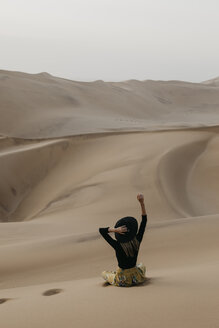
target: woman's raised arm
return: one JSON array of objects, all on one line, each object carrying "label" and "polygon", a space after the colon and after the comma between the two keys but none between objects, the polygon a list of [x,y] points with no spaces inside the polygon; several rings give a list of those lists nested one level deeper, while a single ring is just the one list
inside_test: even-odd
[{"label": "woman's raised arm", "polygon": [[141,242],[144,234],[147,222],[147,216],[144,202],[144,198],[143,194],[139,194],[138,193],[137,198],[140,203],[142,212],[142,219],[138,233],[137,232],[136,238],[137,238],[139,242]]}]

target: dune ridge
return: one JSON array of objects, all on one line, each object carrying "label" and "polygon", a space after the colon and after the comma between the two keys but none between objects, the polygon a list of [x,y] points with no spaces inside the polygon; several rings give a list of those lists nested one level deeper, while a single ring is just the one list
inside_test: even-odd
[{"label": "dune ridge", "polygon": [[159,176],[164,193],[168,199],[179,212],[182,217],[195,216],[201,215],[201,213],[196,213],[193,208],[192,204],[189,198],[187,184],[188,186],[188,178],[192,169],[192,167],[197,159],[202,154],[206,147],[209,139],[205,140],[198,141],[172,149],[162,158],[159,164]]},{"label": "dune ridge", "polygon": [[73,81],[52,76],[47,73],[31,74],[9,71],[0,71],[0,105],[1,111],[0,132],[6,136],[28,138],[46,138],[68,136],[89,133],[113,131],[119,131],[154,130],[175,127],[195,127],[214,125],[219,119],[218,113],[219,97],[218,86],[208,84],[177,81],[155,81],[147,80],[143,81],[133,80],[118,82],[105,82],[101,81],[85,82]]}]

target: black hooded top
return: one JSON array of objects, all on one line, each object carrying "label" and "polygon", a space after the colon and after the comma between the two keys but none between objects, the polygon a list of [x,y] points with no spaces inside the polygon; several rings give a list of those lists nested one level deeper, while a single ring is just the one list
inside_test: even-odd
[{"label": "black hooded top", "polygon": [[[126,269],[131,268],[136,266],[137,259],[139,250],[134,252],[135,253],[134,257],[127,257],[122,247],[118,241],[114,239],[110,236],[108,231],[109,227],[105,227],[107,228],[99,228],[99,232],[108,243],[114,248],[118,262],[118,266],[123,269]],[[136,235],[137,240],[141,243],[145,230],[147,221],[147,215],[142,215],[142,219],[138,233]]]}]

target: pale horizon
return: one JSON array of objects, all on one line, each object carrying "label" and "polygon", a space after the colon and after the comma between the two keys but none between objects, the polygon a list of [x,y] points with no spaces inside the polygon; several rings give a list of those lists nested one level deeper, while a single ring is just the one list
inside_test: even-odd
[{"label": "pale horizon", "polygon": [[215,42],[219,28],[218,14],[219,6],[216,0],[206,1],[188,0],[181,3],[171,0],[164,2],[160,1],[127,1],[121,0],[114,2],[107,0],[97,0],[93,1],[83,0],[55,2],[50,0],[34,2],[22,0],[18,2],[1,1],[0,25],[1,53],[1,70],[19,71],[34,74],[42,72],[47,72],[52,75],[79,81],[93,81],[97,80],[110,81],[123,81],[132,79],[143,80],[178,80],[192,82],[200,82],[214,78],[219,75],[219,45]]}]

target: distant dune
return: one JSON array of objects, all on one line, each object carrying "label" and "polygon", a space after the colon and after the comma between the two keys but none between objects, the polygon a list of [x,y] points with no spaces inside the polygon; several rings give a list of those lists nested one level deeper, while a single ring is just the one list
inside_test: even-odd
[{"label": "distant dune", "polygon": [[[8,328],[112,327],[185,328],[217,328],[219,323],[218,306],[219,188],[219,89],[218,78],[200,83],[173,81],[132,80],[119,82],[81,82],[55,77],[45,72],[37,74],[7,71],[0,71],[0,250],[1,327]],[[100,273],[104,270],[116,270],[117,264],[114,251],[99,234],[99,227],[113,226],[118,219],[127,215],[136,217],[140,225],[141,210],[136,197],[139,192],[144,194],[148,220],[146,231],[141,245],[138,261],[145,263],[147,280],[144,285],[130,288],[121,288],[105,285]]]},{"label": "distant dune", "polygon": [[88,133],[114,131],[156,130],[165,128],[202,126],[213,125],[219,121],[218,109],[219,105],[219,85],[215,82],[203,84],[175,81],[154,81],[148,80],[142,81],[132,80],[120,82],[105,82],[101,81],[87,82],[79,82],[55,77],[47,73],[34,74],[6,71],[0,71],[0,112],[1,116],[0,131],[6,136],[11,136],[23,138],[50,138]]},{"label": "distant dune", "polygon": [[211,86],[219,87],[219,77],[216,77],[216,78],[201,82],[204,84]]}]

